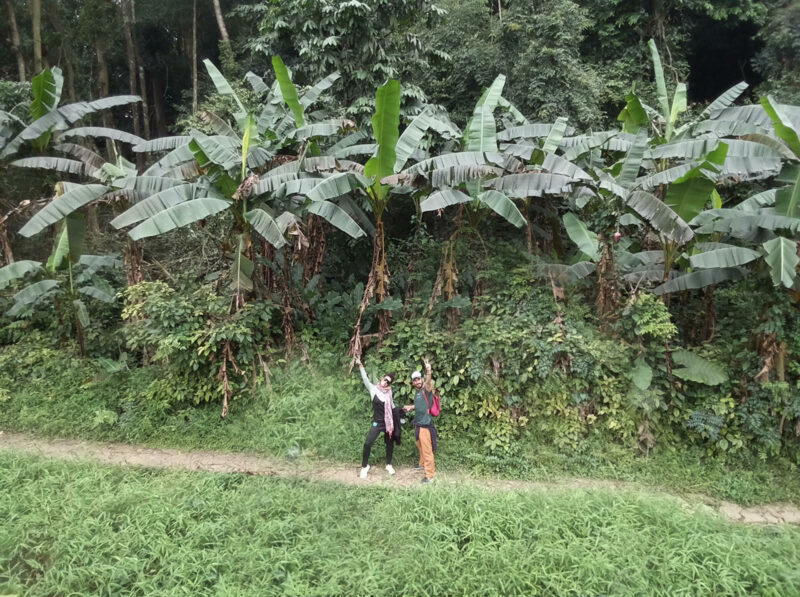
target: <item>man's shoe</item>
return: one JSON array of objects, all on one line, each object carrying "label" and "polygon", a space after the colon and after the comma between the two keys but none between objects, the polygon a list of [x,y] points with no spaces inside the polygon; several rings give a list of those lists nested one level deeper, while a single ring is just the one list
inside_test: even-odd
[{"label": "man's shoe", "polygon": [[359,475],[361,479],[367,479],[368,473],[370,469],[370,465],[366,465],[368,466],[362,468]]},{"label": "man's shoe", "polygon": [[431,484],[434,482],[434,478],[424,478],[423,480],[422,478],[421,484]]},{"label": "man's shoe", "polygon": [[413,470],[424,470],[424,466],[422,465],[415,465],[413,468]]},{"label": "man's shoe", "polygon": [[396,472],[392,465],[386,465],[386,469],[387,473],[391,476],[395,475]]}]

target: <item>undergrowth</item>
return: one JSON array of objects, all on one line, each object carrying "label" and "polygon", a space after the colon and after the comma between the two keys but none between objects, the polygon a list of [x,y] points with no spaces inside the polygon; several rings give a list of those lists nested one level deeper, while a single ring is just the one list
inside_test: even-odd
[{"label": "undergrowth", "polygon": [[736,525],[668,498],[629,492],[584,491],[501,493],[465,487],[416,488],[403,491],[277,480],[263,477],[111,468],[99,465],[52,462],[0,453],[0,593],[19,592],[28,595],[345,595],[788,595],[800,592],[800,530],[793,528],[761,528]]},{"label": "undergrowth", "polygon": [[[269,383],[262,381],[251,398],[237,400],[225,422],[220,417],[218,404],[180,405],[142,397],[142,392],[162,371],[155,367],[109,372],[107,364],[79,359],[68,350],[17,345],[0,349],[0,423],[0,429],[34,432],[38,434],[205,450],[212,449],[319,460],[353,464],[355,472],[372,409],[357,373],[348,376],[337,361],[316,360],[309,366],[296,362],[273,367]],[[680,492],[698,492],[747,505],[782,500],[800,504],[800,479],[793,464],[787,460],[713,456],[699,447],[664,442],[646,456],[592,428],[573,444],[562,445],[534,427],[519,435],[514,453],[487,450],[478,429],[465,429],[457,423],[459,416],[446,404],[438,424],[442,434],[436,465],[443,470],[459,470],[477,475],[530,480],[550,480],[574,476],[632,481]],[[416,463],[416,450],[409,426],[405,441],[395,451],[395,466],[410,466]],[[396,403],[410,403],[412,392],[407,381],[399,379],[395,386]],[[372,463],[382,462],[383,448],[381,441],[373,448]]]}]

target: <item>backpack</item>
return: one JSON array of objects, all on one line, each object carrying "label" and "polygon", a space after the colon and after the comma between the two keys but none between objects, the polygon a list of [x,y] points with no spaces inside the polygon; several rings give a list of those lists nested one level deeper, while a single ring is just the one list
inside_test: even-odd
[{"label": "backpack", "polygon": [[428,407],[428,414],[434,417],[438,417],[441,411],[440,397],[438,394],[434,393],[432,397],[433,398],[432,403],[428,399],[428,398],[424,389],[422,393]]}]

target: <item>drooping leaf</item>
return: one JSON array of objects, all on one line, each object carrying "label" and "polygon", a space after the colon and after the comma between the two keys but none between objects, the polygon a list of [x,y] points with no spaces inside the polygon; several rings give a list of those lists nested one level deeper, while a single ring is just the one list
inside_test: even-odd
[{"label": "drooping leaf", "polygon": [[282,229],[276,222],[271,215],[261,209],[253,209],[246,214],[247,219],[250,223],[253,229],[275,248],[280,248],[286,244]]},{"label": "drooping leaf", "polygon": [[46,156],[33,157],[16,160],[9,164],[16,167],[50,170],[66,173],[80,175],[86,174],[87,170],[86,164],[80,161],[70,159]]},{"label": "drooping leaf", "polygon": [[86,224],[82,215],[77,213],[73,213],[64,218],[63,224],[53,252],[49,258],[46,265],[48,270],[53,271],[71,265],[77,265],[81,257],[86,228]]},{"label": "drooping leaf", "polygon": [[[221,136],[215,137],[208,136],[200,131],[193,129],[190,133],[192,140],[192,144],[196,144],[208,160],[213,163],[218,165],[224,170],[228,171],[240,164],[241,160],[240,156],[228,145],[222,141],[227,138]],[[206,166],[202,162],[200,166]]]},{"label": "drooping leaf", "polygon": [[507,175],[491,180],[488,184],[493,188],[502,192],[510,197],[523,199],[530,197],[542,197],[546,195],[555,195],[569,192],[574,181],[571,177],[553,174],[534,172],[536,173],[516,174]]},{"label": "drooping leaf", "polygon": [[73,300],[73,305],[75,309],[75,313],[81,326],[84,328],[88,327],[90,322],[87,308],[86,307],[82,300],[78,299]]},{"label": "drooping leaf", "polygon": [[720,364],[701,357],[687,350],[677,350],[672,353],[672,358],[675,363],[681,367],[672,369],[672,374],[679,378],[707,385],[718,385],[728,380],[728,377],[724,369]]},{"label": "drooping leaf", "polygon": [[50,225],[60,220],[87,204],[97,199],[109,190],[107,186],[95,184],[78,186],[57,197],[31,218],[19,232],[22,236],[29,237],[38,233]]},{"label": "drooping leaf", "polygon": [[699,169],[694,169],[670,185],[664,198],[664,203],[671,208],[686,222],[690,221],[703,210],[705,206],[711,198],[711,194],[715,187],[714,181],[707,178],[699,173]]},{"label": "drooping leaf", "polygon": [[537,267],[537,271],[542,275],[549,277],[560,286],[564,287],[590,275],[596,270],[596,266],[593,262],[583,261],[570,266],[562,264],[543,264]]},{"label": "drooping leaf", "polygon": [[59,107],[57,111],[67,122],[73,123],[90,114],[95,112],[112,108],[133,103],[141,102],[141,97],[134,95],[122,95],[103,98],[89,102],[83,101],[65,105]]},{"label": "drooping leaf", "polygon": [[60,136],[61,138],[80,137],[108,138],[125,143],[137,145],[145,143],[145,140],[137,136],[127,132],[115,129],[104,127],[76,127],[64,131]]},{"label": "drooping leaf", "polygon": [[299,99],[299,102],[303,108],[307,108],[315,102],[323,92],[330,88],[341,76],[339,72],[335,71],[319,81],[313,86],[306,90]]},{"label": "drooping leaf", "polygon": [[706,107],[700,115],[700,118],[706,118],[712,113],[725,108],[733,104],[738,98],[747,88],[748,84],[744,82],[740,82],[727,90]]},{"label": "drooping leaf", "polygon": [[336,173],[320,181],[308,192],[307,198],[313,201],[322,201],[332,199],[346,194],[358,189],[366,189],[372,182],[364,176],[353,172]]},{"label": "drooping leaf", "polygon": [[114,291],[105,281],[100,278],[96,278],[95,284],[80,287],[77,291],[105,303],[111,303],[115,302],[116,298]]},{"label": "drooping leaf", "polygon": [[329,201],[314,201],[307,206],[307,211],[323,218],[335,227],[344,232],[353,238],[358,238],[366,234],[351,217],[347,212],[335,204]]},{"label": "drooping leaf", "polygon": [[567,212],[563,217],[563,222],[568,235],[573,242],[577,245],[581,252],[594,261],[599,260],[599,244],[597,234],[589,230],[584,223],[571,212]]},{"label": "drooping leaf", "polygon": [[208,59],[204,59],[203,62],[210,77],[217,91],[221,95],[233,98],[237,105],[242,116],[247,112],[239,98],[229,83],[213,63]]},{"label": "drooping leaf", "polygon": [[438,155],[421,161],[406,168],[402,173],[412,174],[428,172],[435,170],[445,169],[455,167],[494,166],[503,162],[503,156],[498,153],[472,152],[457,152]]},{"label": "drooping leaf", "polygon": [[647,126],[649,122],[648,116],[638,96],[633,93],[626,94],[626,106],[618,116],[617,120],[622,123],[623,132],[635,134],[642,128]]},{"label": "drooping leaf", "polygon": [[142,153],[147,152],[171,151],[183,146],[188,145],[192,138],[189,136],[174,136],[170,137],[162,137],[140,143],[133,147],[133,151]]},{"label": "drooping leaf", "polygon": [[88,171],[93,171],[99,169],[106,163],[104,158],[93,151],[80,145],[64,142],[56,144],[54,148],[59,151],[72,156],[77,157],[80,161],[84,163]]},{"label": "drooping leaf", "polygon": [[63,77],[61,69],[56,66],[45,70],[32,78],[31,83],[31,90],[34,98],[30,105],[29,109],[32,121],[38,119],[56,108],[61,98],[61,94],[63,86]]},{"label": "drooping leaf", "polygon": [[234,252],[233,259],[231,288],[235,293],[240,293],[253,290],[253,284],[252,277],[254,270],[254,262],[244,255],[247,247],[244,235],[239,235],[239,240],[238,249]]},{"label": "drooping leaf", "polygon": [[452,205],[467,203],[471,202],[472,198],[468,195],[460,191],[453,189],[443,189],[438,191],[433,192],[420,202],[420,208],[423,213],[443,209]]},{"label": "drooping leaf", "polygon": [[137,203],[119,215],[111,221],[111,225],[118,229],[128,226],[157,214],[166,209],[178,204],[193,199],[195,192],[194,185],[187,184],[165,189]]},{"label": "drooping leaf", "polygon": [[279,56],[272,56],[272,65],[278,82],[280,86],[282,96],[284,101],[292,112],[295,122],[297,128],[304,126],[305,122],[304,117],[304,110],[303,106],[300,102],[297,90],[291,80],[288,70],[282,60]]},{"label": "drooping leaf", "polygon": [[251,71],[248,71],[245,75],[245,77],[248,81],[256,94],[262,94],[269,91],[269,88],[261,77],[255,74]]},{"label": "drooping leaf", "polygon": [[433,170],[430,174],[430,183],[433,188],[452,187],[456,187],[466,182],[486,178],[490,178],[502,175],[503,169],[495,166],[482,165],[462,166],[454,166]]},{"label": "drooping leaf", "polygon": [[498,101],[498,105],[504,110],[508,111],[508,112],[513,118],[515,122],[519,125],[525,125],[529,124],[527,118],[518,110],[516,106],[505,98],[506,97],[501,96]]},{"label": "drooping leaf", "polygon": [[704,269],[713,268],[726,268],[740,266],[755,260],[762,256],[759,252],[743,247],[726,247],[706,251],[690,256],[689,261],[691,267]]},{"label": "drooping leaf", "polygon": [[647,143],[647,134],[645,130],[640,129],[624,159],[619,175],[617,178],[617,184],[627,189],[631,188],[636,181],[642,162]]},{"label": "drooping leaf", "polygon": [[694,233],[687,223],[675,212],[654,195],[643,191],[634,191],[629,195],[626,204],[651,225],[658,233],[671,240],[683,245],[694,237]]},{"label": "drooping leaf", "polygon": [[792,288],[795,282],[797,275],[797,267],[800,262],[800,258],[797,254],[797,245],[795,241],[782,237],[778,237],[762,244],[763,247],[766,252],[765,261],[770,266],[770,273],[774,286],[782,285],[788,288]]},{"label": "drooping leaf", "polygon": [[396,159],[394,167],[394,172],[400,172],[413,152],[418,148],[420,143],[426,132],[430,128],[433,118],[433,109],[427,106],[406,128],[400,136],[396,144]]},{"label": "drooping leaf", "polygon": [[9,285],[11,281],[22,278],[28,274],[34,272],[41,271],[42,265],[40,262],[29,260],[22,260],[10,264],[0,268],[0,290]]},{"label": "drooping leaf", "polygon": [[771,120],[776,134],[781,139],[785,142],[798,158],[800,158],[800,137],[792,124],[784,114],[782,110],[770,96],[761,98],[761,105]]},{"label": "drooping leaf", "polygon": [[737,266],[730,268],[719,268],[700,270],[676,277],[653,289],[654,294],[659,295],[668,294],[674,292],[703,288],[707,286],[741,278],[746,272]]},{"label": "drooping leaf", "polygon": [[225,200],[209,198],[200,198],[177,204],[152,216],[135,227],[128,234],[134,240],[139,240],[147,237],[159,235],[179,227],[185,226],[216,214],[230,207],[231,202]]},{"label": "drooping leaf", "polygon": [[113,187],[121,189],[130,189],[147,196],[157,193],[170,188],[186,184],[184,180],[163,176],[133,176],[113,180]]},{"label": "drooping leaf", "polygon": [[45,279],[27,286],[14,295],[13,299],[17,304],[22,306],[29,305],[39,300],[46,294],[55,288],[60,285],[60,281],[52,279]]},{"label": "drooping leaf", "polygon": [[496,190],[489,190],[483,192],[478,195],[479,200],[507,221],[518,228],[524,226],[526,222],[524,217],[514,203],[503,193]]},{"label": "drooping leaf", "polygon": [[552,154],[558,149],[567,130],[567,117],[560,117],[555,121],[542,146],[542,152],[545,154]]},{"label": "drooping leaf", "polygon": [[365,144],[356,144],[340,148],[337,150],[329,154],[337,158],[347,158],[356,155],[363,155],[374,156],[377,150],[378,146],[376,143],[369,143]]}]

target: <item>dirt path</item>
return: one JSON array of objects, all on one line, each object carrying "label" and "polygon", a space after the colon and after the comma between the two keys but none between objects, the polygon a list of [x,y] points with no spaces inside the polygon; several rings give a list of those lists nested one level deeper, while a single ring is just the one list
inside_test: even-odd
[{"label": "dirt path", "polygon": [[[98,443],[79,440],[39,438],[33,435],[0,431],[0,450],[70,461],[91,461],[114,465],[274,476],[333,482],[354,485],[401,487],[417,486],[422,478],[419,472],[404,468],[399,469],[394,477],[389,477],[382,467],[374,467],[367,480],[359,479],[357,468],[319,461],[311,462],[282,460],[245,454],[208,451],[184,451],[172,449],[157,449],[128,444]],[[800,509],[792,504],[778,503],[747,508],[701,495],[679,496],[651,489],[645,491],[671,497],[680,501],[688,510],[709,509],[717,511],[731,521],[752,524],[800,524]],[[469,477],[460,473],[438,473],[437,484],[447,486],[468,484],[489,489],[522,491],[531,490],[567,490],[571,489],[643,491],[642,487],[632,483],[578,478],[549,482],[516,481]]]}]

